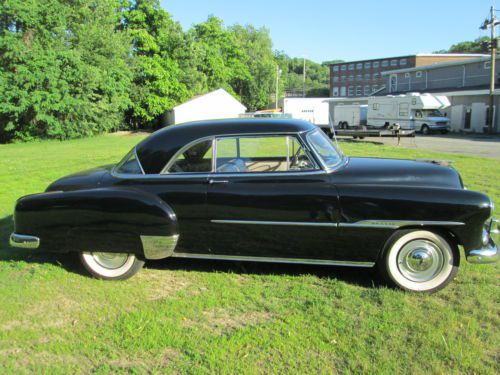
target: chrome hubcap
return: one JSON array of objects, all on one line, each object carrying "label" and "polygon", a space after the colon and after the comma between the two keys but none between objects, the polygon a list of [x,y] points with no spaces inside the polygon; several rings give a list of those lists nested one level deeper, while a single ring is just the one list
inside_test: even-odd
[{"label": "chrome hubcap", "polygon": [[94,252],[92,255],[95,261],[101,266],[108,269],[117,269],[123,266],[126,262],[128,258],[128,254],[113,253]]},{"label": "chrome hubcap", "polygon": [[444,263],[444,258],[442,250],[437,245],[430,241],[424,240],[415,240],[408,243],[402,247],[398,255],[398,266],[401,273],[405,278],[414,282],[425,282],[431,280],[439,274],[443,267]]}]

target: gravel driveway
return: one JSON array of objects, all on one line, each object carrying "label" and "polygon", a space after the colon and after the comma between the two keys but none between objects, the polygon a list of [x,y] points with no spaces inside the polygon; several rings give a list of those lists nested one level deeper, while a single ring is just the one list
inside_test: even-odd
[{"label": "gravel driveway", "polygon": [[[500,159],[500,136],[470,135],[472,136],[452,135],[432,135],[428,136],[418,135],[413,138],[401,138],[401,147],[416,148],[426,150],[463,154],[467,154],[476,156]],[[384,138],[378,137],[376,138],[366,138],[366,141],[383,143],[389,145],[397,145],[397,138]]]}]

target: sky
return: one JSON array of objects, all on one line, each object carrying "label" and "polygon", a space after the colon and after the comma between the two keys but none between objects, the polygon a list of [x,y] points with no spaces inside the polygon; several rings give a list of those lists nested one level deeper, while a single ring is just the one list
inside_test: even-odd
[{"label": "sky", "polygon": [[238,23],[268,28],[273,41],[275,50],[281,50],[293,57],[303,57],[318,62],[336,59],[342,59],[347,61],[421,53],[427,53],[446,48],[460,41],[469,40],[488,35],[487,31],[479,30],[479,26],[488,15],[492,0],[367,0],[363,1],[351,0],[287,0],[283,1],[267,0],[161,0],[162,6],[187,30],[191,25],[205,21],[210,14],[214,15],[222,19],[226,26]]}]

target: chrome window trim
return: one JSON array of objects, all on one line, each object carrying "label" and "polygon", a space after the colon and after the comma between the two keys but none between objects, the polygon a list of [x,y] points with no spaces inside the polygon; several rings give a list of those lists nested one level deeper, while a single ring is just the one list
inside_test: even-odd
[{"label": "chrome window trim", "polygon": [[126,179],[149,180],[153,180],[157,179],[161,180],[176,179],[203,178],[216,177],[220,176],[227,177],[268,177],[271,175],[275,177],[280,177],[312,175],[324,175],[327,173],[322,170],[316,170],[314,171],[292,172],[277,172],[255,173],[221,173],[223,172],[215,173],[182,173],[160,174],[123,174],[112,172],[112,176],[117,178]]},{"label": "chrome window trim", "polygon": [[294,263],[298,264],[321,265],[340,266],[363,267],[370,268],[374,266],[375,262],[353,261],[341,261],[335,260],[313,259],[289,258],[270,257],[244,256],[211,254],[189,253],[180,253],[174,252],[170,257],[180,258],[203,259],[218,260],[241,261],[246,261],[261,262],[293,264]]},{"label": "chrome window trim", "polygon": [[137,154],[137,148],[136,145],[133,149],[134,155],[140,167],[142,174],[145,175],[145,172],[142,166],[142,164]]},{"label": "chrome window trim", "polygon": [[131,155],[133,154],[139,166],[142,173],[141,175],[146,175],[139,158],[137,154],[137,146],[134,146],[123,158],[121,161],[112,168],[111,173],[114,177],[115,175],[130,176],[137,176],[137,174],[132,174],[122,173],[118,172],[118,171],[124,163],[128,161]]},{"label": "chrome window trim", "polygon": [[[246,176],[264,177],[267,176],[298,176],[330,173],[347,164],[349,159],[340,153],[342,160],[333,168],[328,168],[310,145],[307,139],[307,134],[322,129],[314,129],[312,130],[305,130],[298,132],[274,132],[252,133],[242,133],[213,135],[199,138],[190,142],[178,150],[167,163],[159,174],[146,174],[143,169],[137,154],[137,147],[132,148],[144,174],[125,174],[117,171],[123,160],[112,169],[111,174],[114,177],[124,179],[137,179],[178,178],[200,178],[220,175],[241,177]],[[294,136],[303,147],[317,169],[313,170],[301,171],[266,172],[256,173],[248,172],[244,173],[219,173],[215,172],[216,152],[216,139],[228,137],[258,137],[260,136]],[[180,154],[184,152],[188,148],[200,142],[206,141],[211,139],[213,143],[212,168],[212,172],[188,172],[170,173],[166,172],[175,161]]]},{"label": "chrome window trim", "polygon": [[339,162],[332,166],[328,166],[323,159],[317,150],[312,145],[308,137],[313,133],[317,132],[321,132],[324,134],[322,130],[318,128],[319,129],[314,129],[309,131],[305,134],[305,138],[306,142],[309,146],[316,158],[320,163],[323,169],[329,173],[334,171],[347,164],[349,160],[341,152],[334,147],[335,150],[338,154],[340,158]]},{"label": "chrome window trim", "polygon": [[[214,168],[214,142],[215,136],[206,136],[208,137],[203,137],[192,141],[187,144],[179,149],[166,164],[159,174],[162,175],[169,175],[188,174],[186,173],[193,174],[202,174],[209,173],[213,172]],[[193,146],[199,143],[205,142],[210,140],[212,141],[212,166],[211,171],[207,172],[167,172],[170,168],[175,162],[179,156]]]},{"label": "chrome window trim", "polygon": [[[312,172],[319,171],[323,169],[321,165],[318,162],[312,155],[307,144],[300,136],[301,133],[269,133],[265,134],[255,134],[225,135],[215,136],[215,158],[214,156],[215,164],[215,168],[213,169],[213,173],[225,173],[223,172],[217,172],[216,168],[217,164],[216,165],[217,159],[216,155],[217,145],[217,140],[225,138],[251,138],[274,137],[287,137],[287,147],[289,141],[289,137],[294,137],[297,141],[302,147],[310,160],[314,165],[314,169],[310,170],[306,170],[302,172],[293,171],[293,173],[297,173]],[[271,174],[277,174],[288,173],[291,171],[279,171],[277,172],[239,172],[240,174],[249,175],[254,175],[259,173],[268,175]],[[225,172],[228,174],[237,174],[232,172]],[[289,146],[287,148],[287,153],[289,153]],[[287,163],[288,161],[289,155],[287,155]]]}]

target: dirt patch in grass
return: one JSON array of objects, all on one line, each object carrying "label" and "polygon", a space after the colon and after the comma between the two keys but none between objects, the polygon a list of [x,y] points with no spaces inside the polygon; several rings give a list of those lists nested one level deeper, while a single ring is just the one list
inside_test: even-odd
[{"label": "dirt patch in grass", "polygon": [[241,313],[234,312],[227,309],[218,308],[210,310],[203,311],[199,320],[187,320],[182,324],[186,327],[198,327],[213,333],[214,334],[222,334],[247,326],[253,326],[265,323],[273,317],[271,313],[259,311],[253,311]]},{"label": "dirt patch in grass", "polygon": [[55,328],[63,327],[72,324],[77,318],[78,313],[82,308],[81,304],[63,295],[57,295],[56,297],[52,297],[53,299],[41,301],[31,304],[20,319],[8,321],[0,325],[0,330],[26,329]]},{"label": "dirt patch in grass", "polygon": [[23,369],[23,374],[26,369],[32,369],[28,372],[46,373],[46,369],[55,366],[76,367],[85,372],[90,369],[92,365],[92,361],[86,356],[46,352],[48,351],[34,352],[27,350],[23,350],[19,348],[14,348],[0,351],[0,363],[9,360],[14,362],[14,368]]},{"label": "dirt patch in grass", "polygon": [[145,291],[147,294],[147,299],[151,301],[160,300],[173,296],[179,291],[192,285],[191,281],[181,273],[162,270],[144,270],[134,277],[139,280],[147,283],[147,288]]}]

